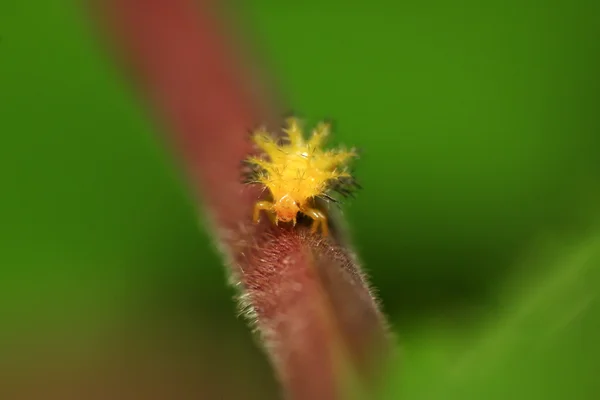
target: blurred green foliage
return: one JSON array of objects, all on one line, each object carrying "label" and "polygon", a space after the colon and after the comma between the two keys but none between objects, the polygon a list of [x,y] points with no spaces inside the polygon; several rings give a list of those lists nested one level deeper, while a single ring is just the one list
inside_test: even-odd
[{"label": "blurred green foliage", "polygon": [[[597,1],[383,2],[306,1],[298,3],[258,0],[241,5],[240,14],[291,106],[312,122],[328,116],[337,122],[333,141],[359,146],[365,151],[356,172],[365,190],[345,208],[356,247],[398,335],[403,351],[402,365],[388,385],[384,398],[427,399],[542,399],[595,399],[600,388],[595,372],[600,368],[600,301],[600,227],[599,223],[600,141],[600,61],[596,48],[600,32]],[[94,331],[114,321],[169,302],[171,311],[185,309],[216,336],[237,332],[230,340],[250,344],[245,327],[237,319],[222,265],[206,233],[198,229],[196,211],[160,133],[96,36],[81,6],[64,1],[3,4],[0,13],[0,135],[0,352],[12,349],[22,333],[50,320],[53,327],[84,326]],[[265,366],[257,350],[251,364]]]}]

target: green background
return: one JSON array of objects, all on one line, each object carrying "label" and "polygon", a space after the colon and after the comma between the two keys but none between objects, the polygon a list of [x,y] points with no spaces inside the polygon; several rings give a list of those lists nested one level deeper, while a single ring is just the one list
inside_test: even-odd
[{"label": "green background", "polygon": [[[356,246],[399,339],[403,360],[386,385],[385,399],[596,399],[600,390],[600,298],[600,157],[600,61],[598,50],[600,6],[595,1],[383,2],[304,1],[295,3],[259,0],[237,6],[238,15],[290,105],[311,121],[326,117],[336,121],[335,143],[356,145],[365,151],[355,170],[365,190],[344,208]],[[205,231],[199,229],[193,203],[148,114],[99,40],[81,5],[67,1],[30,3],[2,0],[0,12],[0,382],[17,373],[34,380],[52,348],[62,364],[90,363],[107,358],[119,365],[122,355],[113,342],[129,335],[138,347],[158,352],[149,358],[169,370],[191,370],[205,397],[225,384],[224,398],[272,398],[278,393],[267,365],[236,312],[223,266]]]}]

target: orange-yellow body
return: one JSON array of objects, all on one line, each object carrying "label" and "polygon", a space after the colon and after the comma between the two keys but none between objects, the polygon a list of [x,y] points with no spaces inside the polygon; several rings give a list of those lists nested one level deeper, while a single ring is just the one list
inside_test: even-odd
[{"label": "orange-yellow body", "polygon": [[292,118],[288,120],[287,127],[284,131],[287,135],[286,143],[280,144],[269,133],[262,129],[253,133],[253,141],[262,151],[265,157],[251,157],[246,161],[256,170],[252,182],[264,185],[272,194],[272,201],[257,201],[254,211],[254,223],[258,222],[261,211],[266,211],[274,223],[283,222],[296,222],[297,214],[300,212],[313,219],[312,229],[314,233],[320,227],[325,236],[328,232],[327,216],[315,207],[314,198],[321,196],[329,197],[326,192],[337,182],[351,177],[345,166],[350,159],[356,156],[355,150],[323,150],[322,146],[330,131],[330,126],[324,122],[317,125],[309,139],[305,140],[297,119]]}]

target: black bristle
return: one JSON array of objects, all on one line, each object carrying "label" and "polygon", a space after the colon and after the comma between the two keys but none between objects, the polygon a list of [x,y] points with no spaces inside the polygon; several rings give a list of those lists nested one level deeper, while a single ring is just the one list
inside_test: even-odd
[{"label": "black bristle", "polygon": [[354,198],[356,191],[362,189],[361,185],[357,182],[355,178],[351,176],[347,177],[342,177],[330,180],[328,183],[328,192],[336,193],[340,195],[345,198],[350,197]]},{"label": "black bristle", "polygon": [[256,183],[258,177],[264,173],[264,169],[248,160],[244,160],[240,162],[241,170],[241,179],[242,183],[247,184],[251,184]]}]

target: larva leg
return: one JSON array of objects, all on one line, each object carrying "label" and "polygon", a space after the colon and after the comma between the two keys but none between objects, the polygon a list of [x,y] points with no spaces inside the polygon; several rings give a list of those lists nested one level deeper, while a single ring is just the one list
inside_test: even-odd
[{"label": "larva leg", "polygon": [[323,237],[328,235],[328,223],[326,215],[322,211],[315,209],[309,208],[302,211],[305,215],[310,217],[313,221],[311,228],[312,233],[316,233],[319,227],[320,226]]},{"label": "larva leg", "polygon": [[273,205],[273,203],[266,201],[259,201],[254,205],[253,221],[255,224],[259,222],[260,218],[260,211],[265,211],[272,222],[275,223],[275,216],[274,216],[272,211]]}]

